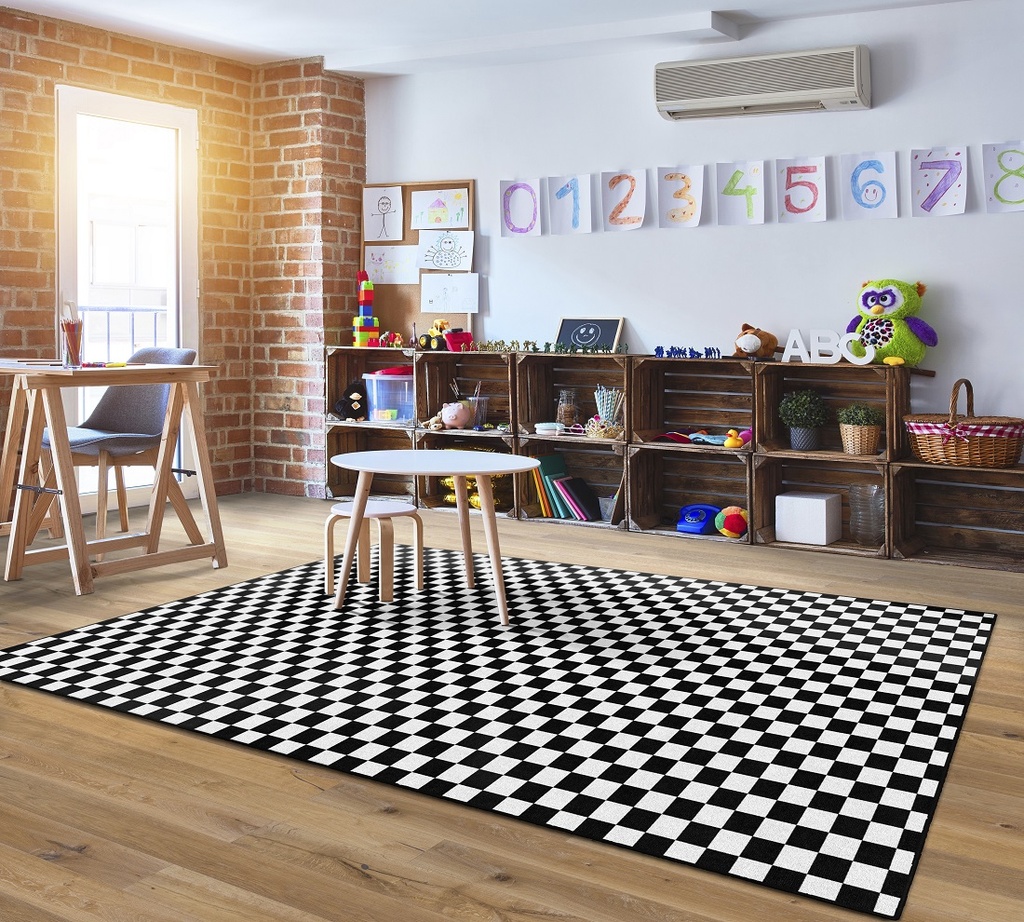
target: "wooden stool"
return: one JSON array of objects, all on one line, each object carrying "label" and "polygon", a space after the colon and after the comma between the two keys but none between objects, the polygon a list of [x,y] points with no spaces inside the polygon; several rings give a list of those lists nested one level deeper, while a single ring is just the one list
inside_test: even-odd
[{"label": "wooden stool", "polygon": [[[378,528],[379,560],[379,593],[381,601],[391,601],[393,597],[394,553],[394,531],[392,519],[399,517],[411,517],[414,527],[414,548],[417,590],[422,590],[424,585],[423,566],[423,527],[421,518],[412,504],[396,500],[377,500],[371,499],[367,502],[360,531],[357,555],[357,581],[364,583],[369,582],[369,557],[370,545],[369,520],[376,520]],[[351,516],[353,505],[350,500],[334,504],[325,525],[325,593],[329,595],[334,593],[334,526],[341,519]]]}]

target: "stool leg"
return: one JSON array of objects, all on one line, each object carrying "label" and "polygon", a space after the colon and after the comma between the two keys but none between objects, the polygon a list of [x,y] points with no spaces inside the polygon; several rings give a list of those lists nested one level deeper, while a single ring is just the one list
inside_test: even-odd
[{"label": "stool leg", "polygon": [[369,519],[364,519],[361,525],[358,539],[357,562],[357,581],[361,583],[367,583],[370,579],[370,538]]},{"label": "stool leg", "polygon": [[324,556],[325,562],[324,592],[328,595],[334,593],[334,526],[343,516],[332,514],[326,519],[325,530]]},{"label": "stool leg", "polygon": [[379,597],[382,602],[390,602],[393,598],[394,566],[394,529],[393,520],[389,517],[377,518],[379,542]]},{"label": "stool leg", "polygon": [[414,528],[414,547],[416,586],[417,591],[421,591],[424,587],[424,575],[423,558],[424,554],[423,523],[419,515],[413,514],[408,517],[412,519]]}]

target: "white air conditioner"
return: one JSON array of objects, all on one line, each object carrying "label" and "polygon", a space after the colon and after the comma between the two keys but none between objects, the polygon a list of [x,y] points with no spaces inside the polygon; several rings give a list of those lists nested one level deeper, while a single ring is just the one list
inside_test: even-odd
[{"label": "white air conditioner", "polygon": [[770,54],[723,59],[684,61],[657,64],[655,70],[655,90],[657,109],[669,120],[821,110],[837,111],[870,108],[870,82],[868,49],[858,45],[814,51]]}]

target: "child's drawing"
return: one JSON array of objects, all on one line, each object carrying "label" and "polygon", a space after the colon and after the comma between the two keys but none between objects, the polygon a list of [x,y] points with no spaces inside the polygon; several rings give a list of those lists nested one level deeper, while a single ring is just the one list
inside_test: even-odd
[{"label": "child's drawing", "polygon": [[428,314],[474,313],[478,312],[479,288],[479,276],[475,273],[461,273],[455,274],[426,272],[421,277],[421,312]]},{"label": "child's drawing", "polygon": [[415,246],[366,246],[364,270],[368,273],[369,280],[375,284],[416,284],[418,280],[417,251]]},{"label": "child's drawing", "polygon": [[469,199],[468,188],[418,191],[413,191],[411,195],[411,208],[412,212],[410,225],[412,229],[469,228]]},{"label": "child's drawing", "polygon": [[365,240],[401,240],[403,236],[403,215],[401,186],[378,187],[363,187],[363,232]]},{"label": "child's drawing", "polygon": [[472,231],[421,231],[419,237],[419,267],[425,269],[438,269],[452,271],[468,271],[472,268],[473,235]]}]

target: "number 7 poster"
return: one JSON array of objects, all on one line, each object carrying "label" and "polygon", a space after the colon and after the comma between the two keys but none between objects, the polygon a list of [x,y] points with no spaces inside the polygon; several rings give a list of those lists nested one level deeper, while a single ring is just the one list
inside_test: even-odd
[{"label": "number 7 poster", "polygon": [[966,147],[959,146],[942,148],[916,149],[911,152],[911,180],[913,216],[943,216],[964,214],[967,190]]}]

